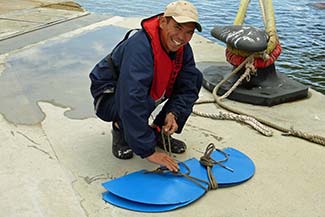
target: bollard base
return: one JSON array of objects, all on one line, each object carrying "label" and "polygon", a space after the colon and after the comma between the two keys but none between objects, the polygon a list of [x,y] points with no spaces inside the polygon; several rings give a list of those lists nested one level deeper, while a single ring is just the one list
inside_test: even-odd
[{"label": "bollard base", "polygon": [[[251,76],[250,81],[243,81],[228,97],[229,99],[245,103],[257,105],[270,106],[306,98],[308,94],[308,87],[288,77],[282,73],[277,73],[274,64],[269,66],[269,67],[257,70],[257,76]],[[211,65],[202,70],[203,76],[203,86],[212,93],[215,86],[232,71],[232,67],[229,65]],[[220,87],[217,93],[220,96],[228,91],[238,79],[243,72],[243,70],[241,70]]]}]

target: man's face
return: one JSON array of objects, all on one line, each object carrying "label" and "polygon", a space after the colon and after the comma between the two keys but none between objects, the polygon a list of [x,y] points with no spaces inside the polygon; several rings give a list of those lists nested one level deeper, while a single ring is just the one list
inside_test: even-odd
[{"label": "man's face", "polygon": [[161,27],[160,35],[160,39],[163,46],[167,52],[174,52],[190,41],[193,35],[195,28],[195,23],[192,22],[188,23],[179,24],[172,18],[161,17],[160,20],[160,29]]}]

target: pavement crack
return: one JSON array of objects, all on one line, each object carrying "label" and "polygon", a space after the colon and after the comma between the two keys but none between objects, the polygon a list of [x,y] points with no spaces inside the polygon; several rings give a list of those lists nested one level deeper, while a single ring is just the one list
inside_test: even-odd
[{"label": "pavement crack", "polygon": [[52,159],[54,158],[50,155],[51,154],[46,151],[34,145],[28,145],[27,147],[33,148],[45,154],[51,159]]},{"label": "pavement crack", "polygon": [[86,216],[88,217],[90,216],[89,213],[86,208],[84,204],[82,203],[86,202],[86,199],[82,197],[82,196],[78,190],[77,189],[75,185],[78,181],[76,178],[75,181],[74,179],[71,183],[72,188],[74,191],[79,197],[80,198],[79,203],[81,208]]},{"label": "pavement crack", "polygon": [[99,174],[91,177],[87,176],[85,177],[79,176],[79,177],[84,179],[84,181],[88,184],[90,184],[96,181],[101,180],[106,180],[110,178],[109,174],[105,175],[106,174]]},{"label": "pavement crack", "polygon": [[44,134],[47,141],[52,151],[53,152],[56,159],[56,160],[60,162],[59,158],[53,146],[46,133],[44,129],[43,128],[42,126],[41,129],[43,133]]},{"label": "pavement crack", "polygon": [[40,146],[42,145],[38,143],[23,133],[19,131],[16,131],[16,133],[21,135],[25,138],[31,142],[36,145]]},{"label": "pavement crack", "polygon": [[186,124],[190,127],[196,130],[201,131],[201,132],[205,137],[209,137],[209,136],[213,137],[216,141],[221,142],[223,139],[224,138],[216,135],[214,135],[216,134],[212,131],[202,128],[195,126],[196,125]]},{"label": "pavement crack", "polygon": [[87,210],[83,204],[83,203],[87,200],[83,199],[80,201],[80,205],[86,216],[89,217],[89,214]]},{"label": "pavement crack", "polygon": [[[34,144],[36,145],[28,145],[27,147],[33,148],[45,154],[51,159],[53,159],[53,158],[50,153],[38,147],[39,146],[41,146],[41,144],[36,142],[36,141],[29,137],[25,134],[19,131],[16,131],[16,133],[22,136],[29,141]],[[14,132],[10,133],[13,135],[14,135]]]}]

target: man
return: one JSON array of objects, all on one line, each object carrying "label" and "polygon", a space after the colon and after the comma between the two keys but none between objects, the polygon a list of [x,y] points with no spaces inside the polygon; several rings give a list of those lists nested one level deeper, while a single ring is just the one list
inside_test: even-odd
[{"label": "man", "polygon": [[[171,171],[178,171],[177,162],[165,153],[154,150],[156,146],[163,148],[163,139],[175,132],[179,134],[192,111],[193,106],[198,97],[202,81],[202,74],[195,66],[192,50],[189,44],[195,29],[202,30],[198,20],[198,13],[196,9],[191,3],[184,1],[177,1],[169,4],[166,8],[164,13],[145,19],[141,23],[142,29],[129,37],[129,34],[115,47],[111,53],[97,64],[90,74],[91,84],[91,92],[94,98],[94,103],[97,116],[105,121],[112,121],[112,133],[113,137],[112,150],[114,156],[120,159],[127,159],[132,158],[133,152],[153,163],[167,167]],[[185,151],[186,143],[171,137],[171,153],[181,153]],[[158,104],[164,101],[165,103],[151,125],[147,124],[149,117]]]}]

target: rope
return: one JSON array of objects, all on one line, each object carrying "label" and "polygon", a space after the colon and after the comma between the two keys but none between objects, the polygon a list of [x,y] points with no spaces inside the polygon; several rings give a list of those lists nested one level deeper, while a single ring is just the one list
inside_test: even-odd
[{"label": "rope", "polygon": [[[186,169],[186,173],[182,173],[179,171],[170,173],[172,174],[176,176],[184,177],[188,179],[202,188],[207,192],[209,190],[214,190],[218,188],[218,184],[215,178],[212,173],[212,167],[217,164],[218,165],[234,173],[233,169],[229,168],[221,163],[227,161],[229,157],[227,153],[219,149],[215,148],[214,144],[210,143],[207,147],[205,152],[204,154],[200,159],[200,163],[207,168],[208,181],[203,180],[190,175],[191,171],[189,167],[184,163],[182,162],[177,162],[183,165]],[[160,167],[156,169],[151,171],[145,171],[145,173],[149,173],[162,174],[169,173],[171,172],[165,167]],[[223,154],[225,157],[224,159],[217,161],[211,158],[211,155],[214,150],[216,150]],[[166,147],[166,143],[163,131],[161,131],[161,134],[164,146],[164,151],[169,154],[170,157],[171,155],[171,151],[167,151]],[[170,136],[167,136],[167,141],[169,146],[169,150],[171,150],[171,147]],[[206,188],[202,183],[206,184]]]},{"label": "rope", "polygon": [[[227,110],[239,115],[251,117],[255,120],[261,124],[280,131],[284,133],[284,135],[288,136],[292,136],[305,139],[305,140],[321,145],[325,146],[325,137],[321,137],[323,136],[309,134],[298,130],[294,130],[293,128],[289,129],[286,128],[266,120],[257,117],[253,115],[250,115],[246,113],[235,108],[229,106],[223,103],[218,97],[214,95],[215,101],[219,106]],[[255,125],[254,128],[255,130]]]},{"label": "rope", "polygon": [[171,147],[170,136],[167,136],[168,146],[168,150],[170,151],[167,151],[166,147],[165,136],[163,132],[163,130],[161,130],[161,135],[163,143],[164,150],[167,154],[168,153],[169,156],[172,156],[171,151]]},{"label": "rope", "polygon": [[250,58],[246,58],[248,59],[245,65],[245,71],[231,88],[222,96],[218,99],[223,100],[225,98],[226,98],[241,84],[244,79],[246,79],[248,82],[250,79],[251,74],[253,74],[255,75],[257,70],[256,69],[253,64],[254,60],[254,58],[252,58],[252,56]]},{"label": "rope", "polygon": [[[175,176],[183,177],[188,179],[202,188],[207,192],[210,188],[209,182],[206,181],[189,175],[191,171],[190,170],[190,169],[185,163],[181,162],[178,163],[182,164],[187,171],[184,173],[178,172],[180,171],[171,173],[172,174]],[[170,174],[170,171],[165,167],[160,167],[156,169],[151,171],[145,171],[145,174],[148,173],[162,174],[166,174],[166,173]],[[207,184],[205,185],[208,187],[206,187],[202,184],[201,183]]]},{"label": "rope", "polygon": [[[254,57],[254,53],[248,57],[236,68],[227,76],[220,82],[215,87],[212,92],[213,98],[214,96],[214,101],[209,101],[212,102],[217,102],[217,104],[222,104],[221,100],[226,97],[230,95],[233,90],[240,84],[243,79],[249,79],[251,72],[255,73],[257,71],[256,70],[252,63],[253,63]],[[234,120],[245,123],[249,125],[256,130],[262,134],[266,136],[272,136],[272,133],[273,134],[271,130],[264,126],[255,119],[254,118],[247,115],[234,114],[219,112],[219,114],[210,114],[204,113],[197,111],[194,110],[193,113],[200,116],[205,117],[214,118],[212,119],[230,120]],[[221,85],[223,84],[234,75],[240,71],[240,69],[244,67],[245,66],[246,68],[245,73],[241,76],[239,80],[222,96],[220,97],[217,96],[217,92]],[[197,102],[194,104],[199,104],[203,102]]]},{"label": "rope", "polygon": [[[230,91],[229,91],[221,97],[217,97],[217,92],[221,85],[225,83],[228,79],[236,73],[245,65],[246,69],[244,74],[247,74],[241,76],[239,80],[243,80],[247,75],[249,70],[250,71],[255,69],[251,66],[250,67],[251,62],[254,57],[254,54],[252,54],[244,60],[237,68],[216,85],[212,92],[213,98],[214,96],[214,101],[207,101],[209,103],[214,102],[222,108],[234,113],[238,115],[238,117],[234,115],[225,115],[225,113],[219,113],[219,115],[215,114],[207,114],[197,111],[193,111],[194,114],[205,117],[209,117],[214,119],[218,119],[225,120],[223,119],[240,121],[250,125],[256,130],[262,134],[266,136],[271,136],[272,132],[265,126],[267,126],[280,131],[284,133],[283,135],[288,136],[292,136],[305,139],[305,140],[321,145],[325,146],[325,137],[320,136],[306,133],[298,130],[294,130],[293,128],[289,129],[278,125],[269,121],[250,115],[235,108],[229,106],[223,103],[222,100],[230,95],[231,93],[237,86],[238,80],[233,86]],[[194,104],[199,104],[206,103],[204,100]]]},{"label": "rope", "polygon": [[[183,173],[182,173],[179,171],[171,173],[176,176],[184,177],[188,179],[202,188],[207,192],[210,188],[210,183],[206,181],[189,175],[191,173],[190,169],[186,164],[182,162],[177,162],[183,165],[186,168],[187,172]],[[161,134],[164,150],[169,156],[172,156],[171,151],[171,145],[170,136],[167,136],[168,150],[167,150],[166,146],[165,135],[163,132],[163,130],[161,130]],[[144,173],[150,173],[163,174],[169,172],[168,168],[164,167],[160,167],[156,169],[151,171],[147,171]],[[200,183],[205,183],[207,187],[206,187],[202,184]]]},{"label": "rope", "polygon": [[[269,38],[267,48],[265,51],[265,53],[269,54],[274,50],[276,46],[278,41],[278,37],[277,35],[275,22],[274,11],[273,7],[272,0],[259,0],[259,3],[264,23],[266,33],[268,34]],[[250,2],[250,0],[241,0],[237,14],[233,23],[235,25],[241,25],[243,24],[245,19],[248,6]],[[237,52],[235,48],[233,53],[240,53],[241,51],[237,49]]]},{"label": "rope", "polygon": [[230,113],[226,113],[221,111],[217,114],[215,113],[205,113],[194,110],[193,109],[193,113],[199,116],[213,119],[220,120],[232,120],[245,123],[246,124],[250,126],[257,131],[266,136],[272,136],[273,134],[271,130],[259,122],[255,119],[249,116],[243,115],[234,114]]},{"label": "rope", "polygon": [[321,136],[313,134],[309,134],[298,130],[294,130],[292,127],[291,129],[281,135],[288,136],[293,136],[305,139],[306,140],[310,141],[314,143],[320,144],[324,146],[325,146],[325,138]]},{"label": "rope", "polygon": [[207,168],[207,172],[208,178],[210,185],[209,184],[209,189],[213,189],[214,190],[218,188],[218,184],[214,176],[213,175],[211,170],[214,165],[214,161],[210,156],[213,151],[215,148],[213,144],[211,142],[206,149],[206,150],[204,154],[200,159],[200,163]]},{"label": "rope", "polygon": [[[234,172],[232,169],[222,164],[222,162],[223,162],[227,161],[229,157],[228,154],[216,148],[215,147],[213,143],[210,143],[207,147],[204,154],[200,159],[200,163],[207,168],[207,173],[209,181],[209,190],[214,190],[218,188],[218,184],[217,181],[213,175],[212,171],[212,167],[217,164],[221,166],[226,169],[231,170],[229,171]],[[211,158],[211,155],[214,150],[216,150],[220,152],[225,155],[225,158],[223,160],[215,161],[215,160]]]},{"label": "rope", "polygon": [[242,69],[245,65],[247,63],[253,59],[254,57],[254,53],[249,56],[239,65],[227,76],[220,82],[219,82],[213,90],[212,92],[213,96],[217,96],[217,91],[221,86],[222,85],[234,75],[240,71],[240,69]]}]

